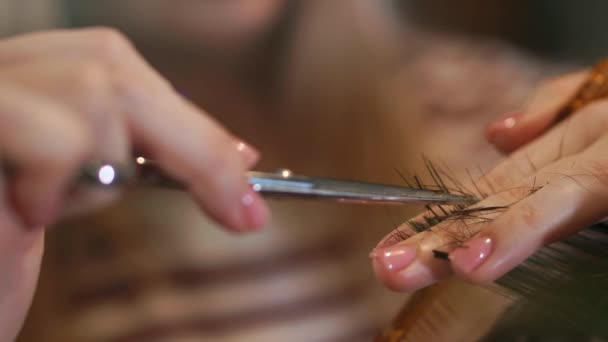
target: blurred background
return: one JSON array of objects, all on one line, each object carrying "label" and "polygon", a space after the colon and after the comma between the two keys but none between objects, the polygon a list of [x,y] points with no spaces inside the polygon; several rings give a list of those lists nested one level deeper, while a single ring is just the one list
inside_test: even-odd
[{"label": "blurred background", "polygon": [[[586,65],[604,56],[608,47],[608,24],[600,15],[608,10],[608,2],[589,0],[583,5],[570,1],[392,0],[103,0],[0,0],[0,31],[6,36],[43,29],[96,26],[116,27],[131,39],[145,58],[175,85],[177,89],[263,153],[258,170],[291,169],[298,173],[401,184],[397,171],[424,176],[422,155],[449,167],[456,177],[464,177],[467,168],[487,170],[501,158],[484,140],[483,126],[508,112],[522,109],[540,80]],[[123,200],[107,210],[62,223],[48,234],[43,269],[36,298],[20,341],[78,342],[167,341],[368,341],[382,330],[408,299],[410,295],[391,293],[374,280],[367,255],[381,237],[420,208],[376,208],[305,202],[271,202],[274,218],[262,234],[235,236],[221,230],[200,214],[186,194],[141,188],[128,194]],[[445,321],[446,340],[471,340],[484,334],[505,306],[505,299],[459,284],[445,298],[460,300],[453,305],[471,307],[477,300],[485,310],[462,310],[458,320]]]}]

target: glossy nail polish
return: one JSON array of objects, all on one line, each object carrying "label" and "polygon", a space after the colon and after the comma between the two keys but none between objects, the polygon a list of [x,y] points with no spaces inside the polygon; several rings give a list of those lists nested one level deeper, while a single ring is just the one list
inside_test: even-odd
[{"label": "glossy nail polish", "polygon": [[487,236],[479,236],[472,239],[462,246],[456,249],[450,254],[449,258],[455,268],[464,273],[470,273],[479,267],[491,254],[493,246],[493,239]]},{"label": "glossy nail polish", "polygon": [[252,189],[248,189],[247,191],[241,198],[242,211],[245,223],[249,229],[259,229],[265,224],[268,219],[269,215],[269,210],[265,203],[258,193]]},{"label": "glossy nail polish", "polygon": [[488,141],[496,145],[501,146],[506,139],[506,134],[511,130],[516,127],[520,120],[523,113],[515,113],[505,118],[499,120],[490,124],[487,130],[487,137]]},{"label": "glossy nail polish", "polygon": [[256,164],[259,159],[259,152],[252,147],[246,143],[242,141],[240,141],[236,143],[236,149],[242,157],[246,164],[248,168],[252,167]]},{"label": "glossy nail polish", "polygon": [[521,119],[523,113],[519,112],[515,112],[510,114],[496,122],[491,125],[492,126],[496,128],[503,129],[511,129],[515,127]]},{"label": "glossy nail polish", "polygon": [[388,247],[375,249],[370,253],[370,257],[380,262],[387,271],[394,272],[402,270],[411,264],[416,257],[417,249],[416,245],[395,245]]}]

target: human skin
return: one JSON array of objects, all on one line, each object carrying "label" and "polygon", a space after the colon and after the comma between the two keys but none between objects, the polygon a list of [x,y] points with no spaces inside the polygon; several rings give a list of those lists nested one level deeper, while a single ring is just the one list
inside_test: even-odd
[{"label": "human skin", "polygon": [[[454,242],[450,234],[459,229],[455,221],[441,223],[429,231],[418,234],[391,246],[385,246],[384,239],[372,253],[372,263],[377,276],[389,288],[399,291],[409,291],[428,286],[453,274],[475,284],[485,284],[495,280],[518,265],[544,245],[595,223],[608,215],[608,180],[608,133],[608,103],[600,100],[585,107],[555,126],[550,125],[559,108],[571,98],[589,73],[581,72],[550,81],[542,85],[527,108],[521,114],[512,115],[491,124],[487,127],[487,139],[508,156],[476,184],[483,190],[494,193],[480,202],[479,206],[511,205],[505,212],[492,214],[490,223],[471,227],[475,234],[467,241],[449,248],[449,261],[435,259],[432,250],[444,248]],[[533,193],[521,191],[535,186],[541,187]],[[397,229],[408,230],[406,223]]]},{"label": "human skin", "polygon": [[[96,21],[101,20],[109,25],[119,27],[140,42],[142,39],[157,45],[161,42],[170,42],[185,47],[208,51],[221,52],[224,58],[233,54],[239,55],[255,44],[269,32],[280,16],[286,2],[285,0],[227,0],[223,1],[205,0],[195,2],[186,0],[166,1],[130,0],[111,0],[83,5],[81,1],[69,0],[68,4],[73,4],[91,20]],[[118,11],[122,15],[115,15]]]},{"label": "human skin", "polygon": [[[286,255],[314,245],[323,249],[335,238],[340,241],[364,218],[372,215],[363,213],[381,208],[356,209],[357,215],[342,215],[351,207],[326,203],[272,203],[273,222],[265,227],[266,232],[247,238],[229,239],[199,218],[187,201],[178,201],[163,192],[150,190],[143,201],[128,195],[119,205],[120,214],[112,209],[78,222],[66,230],[65,222],[49,235],[41,282],[23,339],[64,341],[106,340],[172,324],[176,326],[193,318],[214,317],[232,322],[232,316],[250,312],[249,305],[231,305],[233,296],[249,298],[257,303],[256,312],[266,313],[269,305],[280,302],[297,304],[310,301],[308,293],[332,291],[335,287],[368,286],[371,269],[364,267],[348,272],[355,257],[366,257],[366,250],[379,234],[362,228],[357,240],[374,233],[373,239],[359,242],[349,238],[347,249],[359,253],[346,256],[334,255],[335,247],[320,263],[318,251],[293,264]],[[356,130],[344,125],[344,118],[352,119],[355,113],[363,120],[363,114],[344,109],[330,110],[348,99],[340,96],[325,97],[329,90],[319,86],[326,80],[337,80],[330,94],[351,94],[362,86],[355,79],[368,79],[376,69],[368,61],[379,64],[384,59],[367,57],[375,51],[359,51],[362,37],[354,32],[362,27],[352,13],[353,3],[320,1],[303,3],[305,10],[289,12],[286,17],[294,16],[293,23],[275,29],[284,33],[267,39],[284,41],[285,45],[269,51],[241,48],[227,59],[200,58],[200,54],[215,56],[227,50],[205,49],[214,43],[193,35],[183,35],[189,40],[188,49],[179,49],[156,39],[149,41],[137,34],[132,35],[144,55],[190,99],[201,104],[219,120],[264,152],[264,158],[256,168],[271,170],[287,166],[302,173],[341,177],[363,178],[360,144]],[[382,303],[374,299],[375,312],[362,315],[351,308],[372,295],[366,291],[336,308],[331,307],[315,309],[315,314],[292,315],[288,320],[260,315],[264,323],[251,327],[235,327],[225,336],[214,336],[213,340],[233,340],[237,335],[253,341],[258,335],[272,341],[302,326],[313,327],[314,333],[306,334],[311,339],[350,335],[378,321]],[[172,284],[159,296],[158,289],[168,285],[163,279],[135,284],[137,289],[130,299],[118,303],[116,310],[107,310],[117,297],[104,298],[76,311],[63,309],[75,306],[74,298],[87,291],[111,287],[127,273],[130,279],[140,279],[159,274],[173,274],[185,267],[223,269],[234,264],[262,265],[266,257],[287,266],[244,280],[237,275],[226,280],[214,279],[209,289],[206,281],[189,285],[187,291]],[[110,239],[112,250],[102,264],[111,263],[111,271],[79,254],[85,253],[90,236],[98,236],[109,230],[116,232]],[[265,291],[256,294],[256,284],[268,278],[277,286],[287,285],[280,293]],[[332,42],[330,50],[324,42],[321,47],[314,38],[325,23],[340,29],[335,34],[323,34],[323,41]],[[358,59],[336,69],[331,61],[341,61],[343,51],[357,51]],[[192,325],[193,340],[204,340],[217,333]],[[253,81],[249,67],[260,68],[257,62],[265,56],[263,70],[255,70],[263,83]],[[67,254],[79,264],[53,262]],[[357,100],[372,106],[372,93],[365,96],[358,95]],[[287,80],[283,78],[297,70],[305,79]],[[160,25],[159,29],[171,27],[171,36],[184,34],[178,27]],[[305,281],[289,282],[293,274],[298,275],[305,271]],[[330,65],[310,63],[309,59],[318,60],[319,52]],[[295,103],[281,95],[284,91],[304,101]],[[309,134],[316,131],[330,139],[308,139]],[[210,297],[218,297],[217,305],[199,305]],[[134,254],[142,258],[141,267],[134,267],[131,261]],[[369,118],[376,125],[384,127],[386,118]],[[66,254],[65,246],[75,246],[81,250]],[[303,90],[312,85],[315,91],[311,98]],[[316,206],[329,206],[334,209],[325,214]],[[138,232],[157,231],[140,240]],[[173,336],[163,336],[158,339],[181,339],[178,332]],[[374,165],[375,169],[392,175],[390,170]],[[357,39],[343,43],[340,35]],[[344,15],[337,26],[335,13]],[[325,276],[327,266],[333,269],[330,277]],[[225,20],[224,25],[236,26],[232,20]],[[357,77],[350,77],[355,64]],[[318,105],[314,111],[304,104]],[[325,315],[339,318],[335,323]],[[296,238],[305,233],[310,239]],[[143,208],[145,214],[140,216],[137,210]],[[198,20],[202,26],[210,23]],[[144,27],[142,35],[150,33]],[[316,217],[312,225],[309,217]],[[307,337],[296,334],[303,341]]]},{"label": "human skin", "polygon": [[268,210],[264,202],[247,184],[244,172],[254,165],[259,157],[256,151],[224,129],[202,111],[176,93],[168,82],[144,62],[126,38],[116,31],[105,28],[35,33],[0,41],[0,146],[4,158],[16,166],[16,172],[9,178],[3,177],[0,222],[0,341],[14,340],[30,303],[37,279],[43,249],[44,229],[60,217],[105,205],[118,197],[118,193],[90,193],[85,197],[72,198],[66,190],[79,167],[87,160],[104,160],[126,163],[134,146],[159,162],[163,170],[185,183],[199,205],[209,216],[230,229],[241,232],[259,228],[267,221]]}]

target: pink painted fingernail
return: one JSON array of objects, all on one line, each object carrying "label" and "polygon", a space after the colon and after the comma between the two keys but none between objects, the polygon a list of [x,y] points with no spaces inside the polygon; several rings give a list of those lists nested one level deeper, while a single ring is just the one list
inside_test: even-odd
[{"label": "pink painted fingernail", "polygon": [[250,188],[241,198],[242,210],[244,216],[244,220],[247,226],[252,229],[258,229],[262,227],[267,221],[269,216],[269,210],[267,206],[263,200],[257,192]]},{"label": "pink painted fingernail", "polygon": [[385,269],[391,272],[396,272],[405,268],[411,264],[415,258],[417,253],[417,247],[414,245],[396,245],[386,248],[379,248],[375,249],[370,253],[370,257],[378,261],[383,265]]},{"label": "pink painted fingernail", "polygon": [[521,119],[524,113],[520,112],[515,112],[507,115],[501,119],[491,124],[491,127],[493,127],[497,129],[511,129],[516,126],[516,125]]},{"label": "pink painted fingernail", "polygon": [[469,273],[478,268],[491,254],[493,246],[493,241],[490,237],[484,236],[479,236],[472,239],[462,246],[456,249],[450,254],[449,258],[453,266],[462,272]]},{"label": "pink painted fingernail", "polygon": [[236,145],[236,148],[239,153],[242,157],[246,164],[248,168],[252,167],[256,164],[259,159],[260,153],[248,144],[242,141],[238,141]]},{"label": "pink painted fingernail", "polygon": [[516,127],[522,116],[522,113],[513,113],[507,117],[494,122],[489,125],[487,129],[487,137],[488,141],[496,145],[501,146],[506,139],[505,134],[510,130]]}]

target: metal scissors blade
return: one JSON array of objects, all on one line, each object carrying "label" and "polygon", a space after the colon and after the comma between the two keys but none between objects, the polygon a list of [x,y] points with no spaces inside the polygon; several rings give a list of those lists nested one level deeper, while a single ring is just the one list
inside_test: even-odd
[{"label": "metal scissors blade", "polygon": [[[251,171],[247,174],[249,183],[253,189],[266,196],[320,199],[327,199],[342,202],[347,202],[373,204],[406,204],[410,203],[429,204],[471,204],[477,201],[476,197],[430,190],[392,185],[295,175],[290,170],[281,170],[275,173]],[[83,170],[82,175],[87,184],[100,185],[107,187],[116,187],[124,185],[137,185],[162,187],[183,190],[183,185],[162,173],[154,162],[139,156],[131,169],[107,163],[90,163]]]},{"label": "metal scissors blade", "polygon": [[451,194],[440,191],[436,191],[392,185],[314,177],[294,175],[288,170],[283,170],[276,173],[249,172],[249,182],[255,190],[265,194],[273,195],[336,200],[342,202],[390,204],[399,204],[416,203],[427,204],[431,203],[442,204],[473,203],[478,200],[471,196]]}]

